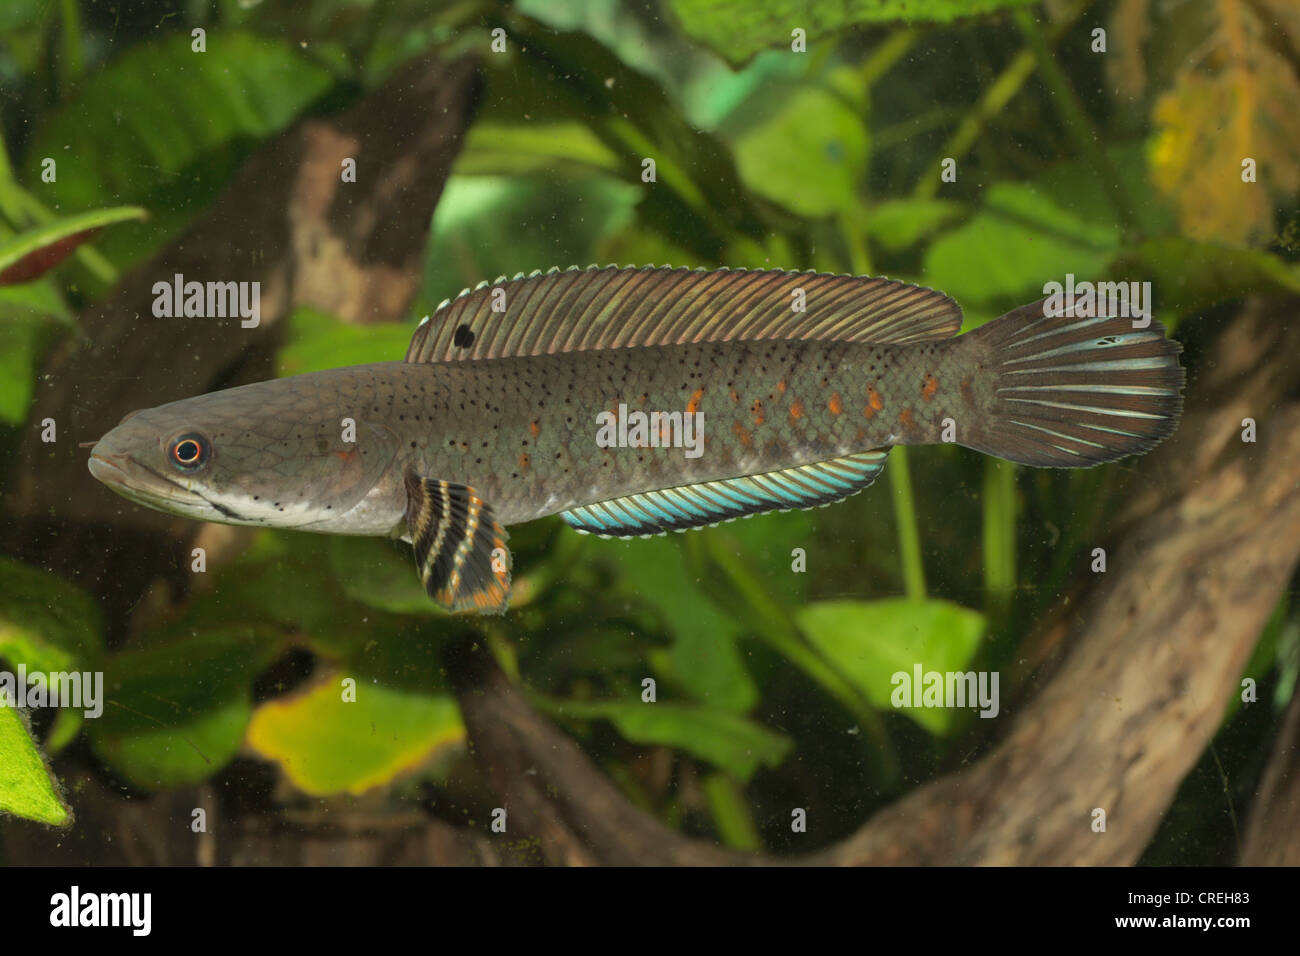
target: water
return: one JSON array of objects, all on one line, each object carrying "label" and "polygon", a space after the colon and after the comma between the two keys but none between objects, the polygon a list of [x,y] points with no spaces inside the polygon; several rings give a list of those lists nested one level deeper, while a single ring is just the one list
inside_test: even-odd
[{"label": "water", "polygon": [[[0,243],[85,212],[137,205],[56,267],[0,288],[5,525],[0,570],[0,686],[26,695],[28,727],[0,709],[0,858],[10,864],[561,862],[567,845],[541,838],[518,787],[609,825],[574,838],[593,863],[731,862],[749,853],[861,863],[1220,864],[1291,853],[1278,739],[1297,722],[1296,507],[1294,312],[1275,298],[1295,288],[1296,129],[1264,121],[1295,77],[1249,29],[1246,54],[1267,85],[1256,102],[1208,95],[1239,80],[1228,57],[1192,66],[1187,51],[1229,43],[1213,16],[1169,34],[1159,57],[1133,42],[1135,4],[1071,23],[1019,4],[954,23],[797,24],[742,5],[721,19],[696,0],[627,5],[573,0],[492,13],[397,4],[352,18],[321,2],[292,19],[261,3],[210,11],[150,2],[124,17],[89,5],[66,44],[35,42],[41,4],[16,4],[0,62],[8,172],[0,171]],[[448,619],[422,593],[407,544],[190,522],[136,506],[91,479],[84,449],[132,410],[280,375],[400,358],[419,318],[467,286],[530,270],[605,262],[885,274],[946,291],[963,306],[967,331],[1067,280],[1151,282],[1157,319],[1186,346],[1187,412],[1176,434],[1153,453],[1087,471],[1025,469],[951,445],[894,451],[883,477],[864,493],[822,509],[765,515],[685,534],[619,542],[578,536],[553,517],[510,529],[515,578],[509,615]],[[161,315],[157,304],[177,275],[256,292],[256,314]],[[20,675],[47,674],[73,701],[44,701]]]}]

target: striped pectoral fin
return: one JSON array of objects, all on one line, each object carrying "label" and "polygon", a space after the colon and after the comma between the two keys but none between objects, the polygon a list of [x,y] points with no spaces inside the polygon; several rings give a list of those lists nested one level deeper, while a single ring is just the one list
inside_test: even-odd
[{"label": "striped pectoral fin", "polygon": [[451,612],[504,613],[509,595],[511,559],[506,543],[508,535],[494,516],[491,506],[467,486],[408,473],[405,477],[407,500],[405,520],[413,544],[418,570],[424,587],[433,600]]},{"label": "striped pectoral fin", "polygon": [[676,487],[603,501],[562,512],[560,517],[580,532],[609,537],[648,536],[706,526],[760,513],[817,507],[846,498],[871,484],[883,468],[889,450],[881,449],[777,471]]}]

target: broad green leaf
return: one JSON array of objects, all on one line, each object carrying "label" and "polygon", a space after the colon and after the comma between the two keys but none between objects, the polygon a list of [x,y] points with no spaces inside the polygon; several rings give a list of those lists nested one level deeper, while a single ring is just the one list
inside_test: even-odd
[{"label": "broad green leaf", "polygon": [[[95,75],[74,98],[47,114],[27,148],[22,166],[28,183],[41,183],[42,199],[59,210],[87,209],[111,203],[136,202],[152,210],[149,226],[126,226],[106,234],[98,246],[118,266],[162,245],[221,190],[252,146],[284,128],[333,85],[333,78],[294,42],[269,40],[246,32],[209,30],[205,54],[192,53],[189,33],[174,33],[130,46]],[[43,184],[40,165],[46,157],[57,161],[57,180]]]},{"label": "broad green leaf", "polygon": [[635,701],[578,701],[534,698],[539,706],[555,716],[583,720],[609,720],[629,742],[667,746],[683,750],[726,771],[742,782],[748,781],[759,767],[776,767],[785,759],[793,744],[788,738],[736,714],[708,707]]},{"label": "broad green leaf", "polygon": [[871,207],[865,225],[866,233],[888,251],[898,251],[908,248],[944,226],[961,217],[967,209],[963,203],[950,200],[905,198],[885,201]]},{"label": "broad green leaf", "polygon": [[286,339],[277,356],[277,375],[283,377],[359,364],[402,360],[416,326],[402,323],[378,323],[359,325],[344,322],[335,317],[308,307],[299,307],[289,316]]},{"label": "broad green leaf", "polygon": [[91,211],[63,217],[27,230],[0,243],[0,284],[19,284],[32,281],[56,266],[98,230],[109,225],[146,218],[145,209],[133,206],[123,206]]},{"label": "broad green leaf", "polygon": [[251,710],[251,681],[277,657],[284,644],[272,630],[248,627],[226,627],[207,630],[114,654],[104,663],[106,703],[103,716],[89,724],[91,747],[126,779],[143,788],[161,788],[195,782],[215,773],[236,754]]},{"label": "broad green leaf", "polygon": [[102,614],[96,601],[80,588],[53,574],[8,558],[0,557],[0,657],[15,665],[24,664],[29,670],[47,672],[95,669],[103,653]]},{"label": "broad green leaf", "polygon": [[446,613],[429,597],[421,583],[410,546],[382,539],[338,536],[331,541],[330,556],[332,568],[345,594],[354,600],[389,612],[432,617],[445,617]]},{"label": "broad green leaf", "polygon": [[[719,137],[694,127],[658,82],[621,62],[607,47],[583,34],[560,32],[522,16],[516,18],[510,37],[529,53],[514,60],[510,69],[489,71],[489,111],[481,119],[522,125],[542,120],[583,120],[615,156],[622,187],[631,189],[629,203],[635,203],[638,220],[709,261],[719,261],[724,248],[737,232],[758,239],[772,232],[738,177],[731,151]],[[587,198],[549,197],[556,219],[585,222],[592,231],[611,225],[609,213],[582,202]],[[531,224],[516,216],[501,248],[546,237],[547,219]],[[547,261],[522,266],[528,269],[581,261],[566,257],[545,256]],[[646,158],[655,160],[655,178],[648,182],[643,180]],[[442,265],[459,263],[454,257],[432,259]],[[521,266],[510,265],[501,272],[516,272]]]},{"label": "broad green leaf", "polygon": [[72,314],[54,282],[48,277],[42,280],[13,285],[0,286],[0,328],[17,318],[41,318],[54,319],[65,324],[72,324]]},{"label": "broad green leaf", "polygon": [[1001,183],[990,188],[983,208],[962,225],[940,237],[928,248],[925,257],[925,282],[961,301],[983,305],[1020,303],[1041,296],[1044,283],[1064,280],[1065,273],[1073,273],[1081,280],[1103,278],[1121,239],[1117,226],[1092,223],[1059,206],[1054,199],[1029,183]]},{"label": "broad green leaf", "polygon": [[[332,561],[332,551],[357,545],[368,555],[375,549],[390,548],[400,555],[401,549],[381,540],[341,538],[269,530],[260,532],[249,551],[213,573],[212,585],[195,596],[180,619],[141,637],[150,643],[184,641],[189,633],[220,629],[274,629],[318,654],[348,666],[359,674],[410,690],[431,691],[444,688],[437,657],[443,636],[459,625],[444,615],[430,618],[394,614],[349,597]],[[407,581],[418,581],[412,558],[404,569]],[[341,575],[351,574],[345,561]]]},{"label": "broad green leaf", "polygon": [[60,797],[52,777],[18,710],[0,703],[0,812],[47,824],[65,825],[71,822],[71,812]]},{"label": "broad green leaf", "polygon": [[593,133],[588,125],[576,121],[540,122],[525,125],[489,121],[474,123],[467,135],[465,144],[453,166],[453,175],[476,176],[513,176],[541,174],[584,176],[594,171],[618,174],[618,157]]},{"label": "broad green leaf", "polygon": [[21,425],[27,417],[33,391],[38,361],[55,330],[46,319],[30,314],[0,316],[0,334],[4,340],[4,347],[0,349],[0,423],[13,426]]},{"label": "broad green leaf", "polygon": [[92,746],[96,753],[127,781],[142,789],[155,790],[192,784],[209,778],[218,772],[238,754],[244,732],[252,713],[251,694],[244,692],[214,705],[154,727],[141,726],[129,733],[93,732],[99,728],[92,723]]},{"label": "broad green leaf", "polygon": [[[840,600],[822,601],[807,605],[796,613],[796,621],[807,637],[877,708],[892,709],[893,676],[902,672],[911,681],[918,663],[924,672],[963,672],[974,656],[987,626],[982,614],[936,598],[918,602],[901,598],[875,601]],[[954,712],[947,709],[911,707],[899,711],[933,733],[942,734],[952,725]]]},{"label": "broad green leaf", "polygon": [[673,641],[670,648],[650,650],[649,656],[657,674],[697,700],[717,709],[745,713],[758,702],[758,689],[747,670],[738,645],[741,623],[718,608],[701,590],[689,571],[679,545],[681,537],[654,537],[634,542],[595,540],[586,543],[589,556],[604,556],[622,568],[619,589],[631,599],[648,605],[660,616]]},{"label": "broad green leaf", "polygon": [[842,29],[857,25],[901,21],[949,22],[958,18],[988,13],[1005,7],[1027,5],[1034,0],[806,0],[770,0],[761,4],[749,0],[670,0],[669,7],[688,36],[737,64],[743,63],[760,50],[778,47],[791,50],[793,29],[804,29],[810,52],[814,43]]},{"label": "broad green leaf", "polygon": [[820,218],[855,205],[859,183],[865,174],[868,151],[867,131],[861,118],[838,97],[827,90],[812,86],[796,86],[785,92],[766,90],[756,94],[753,105],[741,108],[723,129],[754,115],[757,106],[761,120],[733,137],[736,161],[742,180],[750,189],[797,214],[810,218]]},{"label": "broad green leaf", "polygon": [[415,694],[358,679],[353,702],[343,700],[342,679],[348,675],[341,673],[323,680],[305,691],[260,705],[248,726],[247,740],[254,753],[279,764],[291,782],[303,792],[319,796],[341,793],[359,794],[385,784],[426,764],[438,754],[463,742],[465,733],[455,701],[450,696]]},{"label": "broad green leaf", "polygon": [[1152,281],[1157,317],[1166,320],[1197,312],[1218,304],[1253,294],[1300,295],[1300,266],[1289,264],[1267,252],[1232,247],[1175,236],[1151,239],[1120,254],[1111,270],[1115,277]]}]

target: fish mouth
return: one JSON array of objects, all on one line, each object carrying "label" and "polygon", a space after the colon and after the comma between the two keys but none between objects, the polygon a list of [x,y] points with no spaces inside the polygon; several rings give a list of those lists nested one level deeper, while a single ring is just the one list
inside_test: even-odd
[{"label": "fish mouth", "polygon": [[92,476],[118,494],[136,503],[155,508],[179,505],[195,506],[209,503],[206,499],[180,484],[139,463],[126,454],[113,454],[92,450],[88,463],[88,468]]},{"label": "fish mouth", "polygon": [[128,480],[125,471],[108,457],[96,453],[92,450],[88,463],[88,468],[93,477],[106,485],[115,486],[123,484]]},{"label": "fish mouth", "polygon": [[158,510],[204,519],[216,517],[244,521],[245,517],[232,509],[142,464],[126,454],[111,454],[92,451],[87,467],[94,477],[119,495],[135,503]]}]

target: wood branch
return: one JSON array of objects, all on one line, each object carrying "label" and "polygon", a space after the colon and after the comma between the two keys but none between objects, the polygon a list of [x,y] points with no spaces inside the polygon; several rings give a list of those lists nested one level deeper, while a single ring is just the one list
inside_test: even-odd
[{"label": "wood branch", "polygon": [[453,682],[474,753],[506,809],[509,832],[523,832],[535,839],[543,862],[570,865],[716,865],[759,862],[756,858],[720,849],[715,845],[681,836],[630,804],[582,753],[574,741],[531,708],[482,647],[471,642],[452,644],[446,655],[446,668]]},{"label": "wood branch", "polygon": [[[67,832],[16,819],[5,819],[0,846],[7,860],[62,866],[398,865],[497,866],[527,862],[487,835],[431,818],[417,810],[381,812],[379,808],[343,799],[328,812],[312,816],[281,810],[274,812],[224,812],[216,787],[207,784],[126,798],[85,771],[64,782],[76,795],[77,825]],[[194,808],[206,809],[206,831],[195,833],[192,829]]]},{"label": "wood branch", "polygon": [[1295,693],[1289,706],[1249,816],[1240,862],[1244,865],[1300,866],[1300,693]]}]

